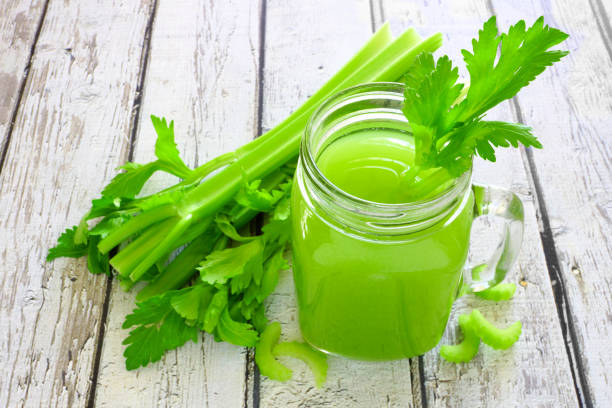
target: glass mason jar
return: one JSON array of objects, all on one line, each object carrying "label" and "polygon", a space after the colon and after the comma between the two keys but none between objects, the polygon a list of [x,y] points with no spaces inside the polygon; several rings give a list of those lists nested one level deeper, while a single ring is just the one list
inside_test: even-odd
[{"label": "glass mason jar", "polygon": [[316,164],[321,154],[337,141],[357,130],[367,129],[400,132],[410,137],[410,127],[401,110],[403,99],[403,85],[396,83],[373,83],[350,88],[328,99],[312,116],[303,137],[291,200],[292,222],[293,269],[298,302],[300,327],[304,339],[313,346],[325,352],[363,360],[390,360],[420,355],[436,346],[444,331],[452,305],[462,285],[469,245],[471,224],[476,216],[490,214],[505,219],[505,230],[500,243],[484,269],[480,266],[469,283],[473,291],[484,290],[500,282],[515,261],[522,241],[523,212],[521,202],[514,194],[501,189],[471,185],[471,169],[425,201],[390,204],[368,201],[345,192],[329,181]]}]

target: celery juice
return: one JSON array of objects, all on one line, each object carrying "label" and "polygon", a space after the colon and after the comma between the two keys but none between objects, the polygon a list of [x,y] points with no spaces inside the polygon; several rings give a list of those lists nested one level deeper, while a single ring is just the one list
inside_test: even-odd
[{"label": "celery juice", "polygon": [[[419,355],[434,347],[442,335],[461,280],[461,274],[467,255],[474,200],[470,188],[445,217],[432,226],[396,237],[357,234],[313,207],[302,176],[298,170],[292,198],[294,275],[299,306],[300,327],[306,341],[324,351],[352,358],[370,360],[389,360]],[[337,188],[353,196],[376,203],[393,204],[409,203],[411,194],[402,176],[413,167],[414,143],[410,134],[396,129],[368,128],[340,137],[321,149],[313,159],[325,178]]]}]

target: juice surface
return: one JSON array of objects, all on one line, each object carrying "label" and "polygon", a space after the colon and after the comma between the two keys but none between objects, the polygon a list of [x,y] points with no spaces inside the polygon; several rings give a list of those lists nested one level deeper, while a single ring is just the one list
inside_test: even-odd
[{"label": "juice surface", "polygon": [[[449,216],[434,227],[404,236],[401,241],[379,238],[365,238],[347,234],[342,227],[316,214],[304,198],[301,183],[296,180],[292,197],[294,275],[299,305],[299,317],[302,334],[309,343],[321,350],[353,358],[371,360],[387,360],[419,355],[434,347],[442,335],[457,291],[467,254],[472,217],[473,199],[471,192]],[[401,183],[401,174],[410,169],[414,157],[413,142],[410,136],[395,130],[368,129],[345,136],[331,143],[315,158],[317,165],[328,180],[344,191],[360,198],[381,203],[404,203],[408,195]]]},{"label": "juice surface", "polygon": [[396,130],[384,129],[372,130],[368,129],[342,138],[329,145],[317,158],[317,165],[325,177],[340,189],[354,196],[370,201],[381,203],[403,203],[408,202],[406,189],[401,188],[401,175],[410,169],[414,158],[413,138]]}]

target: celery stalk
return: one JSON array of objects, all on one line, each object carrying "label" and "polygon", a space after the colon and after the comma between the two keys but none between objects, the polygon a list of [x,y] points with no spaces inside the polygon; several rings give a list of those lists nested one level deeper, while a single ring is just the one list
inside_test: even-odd
[{"label": "celery stalk", "polygon": [[106,254],[114,247],[134,234],[151,225],[168,218],[176,215],[176,208],[172,205],[166,205],[157,207],[147,212],[147,217],[134,217],[124,224],[121,228],[114,231],[110,234],[98,244],[98,249],[102,254]]},{"label": "celery stalk", "polygon": [[[227,244],[227,240],[223,240],[221,244],[219,242],[224,236],[215,226],[195,239],[174,258],[162,271],[158,277],[139,292],[137,296],[137,300],[141,301],[158,294],[181,287],[188,282],[196,271],[196,266],[209,254],[214,250],[219,250],[224,249]],[[236,205],[230,213],[232,215],[230,221],[237,229],[240,229],[253,219],[258,213],[242,206]],[[271,190],[278,185],[282,178],[278,177],[281,172],[277,172],[263,180],[261,187]]]},{"label": "celery stalk", "polygon": [[[129,237],[153,227],[163,221],[163,228],[158,227],[149,245],[129,246],[121,250],[113,261],[123,276],[129,276],[132,281],[138,281],[149,268],[169,253],[194,222],[212,216],[231,200],[245,182],[265,177],[293,158],[297,156],[302,133],[309,118],[321,101],[339,90],[365,82],[388,81],[398,80],[408,69],[419,53],[433,51],[441,45],[441,34],[436,34],[422,41],[414,30],[408,30],[392,42],[386,24],[370,40],[340,71],[286,120],[259,138],[240,148],[233,154],[222,155],[223,160],[219,159],[226,167],[214,174],[210,175],[173,205],[163,206],[144,211],[117,229],[98,244],[99,251],[105,253]],[[208,174],[209,167],[204,171],[194,170],[194,174]]]},{"label": "celery stalk", "polygon": [[[311,112],[323,101],[340,89],[339,84],[350,74],[378,56],[383,49],[393,42],[393,39],[389,28],[389,24],[385,23],[351,59],[337,72],[318,90],[302,105],[283,121],[260,137],[236,151],[238,156],[245,150],[251,150],[245,146],[256,146],[266,137],[278,133],[284,133],[291,124],[296,121],[303,121],[304,117],[308,118],[307,112]],[[414,38],[415,42],[421,40]]]},{"label": "celery stalk", "polygon": [[[210,215],[218,210],[224,197],[233,196],[239,188],[243,172],[250,180],[263,177],[297,155],[302,133],[309,116],[312,112],[308,110],[302,120],[297,120],[291,123],[282,135],[268,133],[262,136],[259,143],[255,145],[251,142],[238,150],[247,151],[240,155],[236,163],[225,170],[206,180],[192,191],[184,200],[183,207],[180,211],[197,214],[198,217]],[[391,61],[389,66],[378,60],[370,60],[365,65],[337,85],[341,89],[366,82],[393,81],[399,79],[420,52],[436,50],[441,44],[441,34],[436,34],[406,50],[402,46],[406,40],[416,38],[412,36],[401,37],[377,55],[384,61]]]}]

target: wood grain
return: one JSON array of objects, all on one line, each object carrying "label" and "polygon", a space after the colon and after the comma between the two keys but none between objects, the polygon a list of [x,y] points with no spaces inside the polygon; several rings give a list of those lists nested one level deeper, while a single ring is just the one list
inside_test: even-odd
[{"label": "wood grain", "polygon": [[[260,79],[263,95],[261,123],[265,131],[278,123],[330,77],[368,39],[373,27],[388,19],[395,34],[412,25],[424,36],[439,30],[446,35],[443,51],[457,61],[482,22],[495,10],[501,29],[519,19],[545,15],[548,23],[572,34],[565,46],[572,54],[528,87],[514,102],[500,106],[490,117],[528,123],[546,147],[541,151],[500,151],[497,164],[475,162],[475,180],[503,186],[519,194],[525,205],[526,230],[520,260],[507,279],[520,285],[512,302],[495,304],[466,296],[457,302],[441,344],[457,343],[456,317],[476,307],[500,327],[521,318],[524,332],[518,343],[509,351],[494,351],[484,346],[473,362],[456,366],[439,359],[437,347],[420,359],[371,364],[330,357],[329,380],[324,390],[316,390],[309,369],[294,359],[281,360],[294,370],[294,378],[284,385],[258,376],[244,349],[204,339],[167,354],[161,362],[136,372],[125,372],[122,341],[128,334],[119,327],[133,305],[133,296],[112,285],[105,339],[102,344],[95,405],[101,406],[322,407],[436,406],[611,406],[612,271],[612,185],[610,129],[612,125],[612,3],[603,0],[453,1],[350,0],[300,2],[285,0],[233,1],[158,0],[143,93],[137,95],[145,30],[153,9],[153,0],[123,2],[116,0],[67,1],[3,0],[0,15],[0,153],[7,148],[0,187],[0,406],[86,406],[90,395],[107,280],[88,274],[84,260],[43,261],[46,253],[66,226],[76,224],[100,189],[129,155],[141,163],[153,157],[154,134],[148,116],[155,113],[176,120],[177,141],[187,163],[195,165],[253,139],[258,129]],[[283,323],[283,340],[300,339],[291,271],[285,271],[267,306],[270,317]],[[492,219],[476,222],[473,246],[475,255],[489,251],[492,245],[478,233],[498,226]],[[263,78],[258,78],[261,4],[266,5],[265,46]],[[174,181],[157,175],[147,189]],[[9,144],[7,134],[13,114],[16,119]],[[134,100],[141,104],[139,117],[133,117]],[[46,15],[38,38],[36,30],[46,7]],[[129,148],[133,126],[137,126],[133,149]],[[37,42],[30,66],[30,48]]]},{"label": "wood grain", "polygon": [[612,406],[612,350],[610,346],[612,331],[612,200],[610,193],[612,182],[612,145],[609,138],[612,125],[612,58],[609,48],[609,38],[598,27],[597,21],[603,17],[599,11],[595,14],[588,1],[573,2],[565,1],[533,1],[520,8],[512,7],[506,2],[493,2],[493,8],[500,16],[499,26],[504,27],[520,17],[532,20],[543,14],[548,23],[569,33],[570,37],[561,47],[570,50],[570,55],[546,72],[516,99],[521,113],[515,117],[531,124],[546,148],[533,152],[530,162],[540,189],[543,233],[556,256],[551,258],[556,290],[562,295],[564,318],[568,327],[568,337],[579,350],[577,369],[582,371],[585,400],[596,406]]},{"label": "wood grain", "polygon": [[[517,267],[510,272],[507,280],[519,285],[513,301],[496,303],[479,299],[468,295],[455,303],[446,332],[440,344],[455,344],[461,339],[457,329],[457,316],[477,308],[498,325],[505,326],[519,319],[523,322],[523,334],[518,343],[508,351],[495,351],[483,345],[476,359],[467,364],[455,365],[442,360],[438,353],[439,347],[425,354],[424,363],[427,406],[543,406],[556,407],[575,406],[577,401],[561,329],[554,302],[551,283],[549,278],[541,244],[532,191],[519,150],[500,150],[496,163],[475,160],[474,180],[510,189],[521,196],[525,209],[525,228],[523,244]],[[440,3],[420,1],[403,2],[385,1],[382,13],[389,16],[394,31],[414,26],[426,36],[436,29],[444,33],[445,41],[440,53],[449,55],[456,64],[462,66],[461,48],[467,48],[484,21],[491,15],[485,1],[457,1]],[[493,218],[476,221],[472,235],[472,262],[476,264],[486,260],[486,255],[495,248],[490,228],[500,227]],[[489,115],[490,119],[514,121],[510,103],[504,103]]]},{"label": "wood grain", "polygon": [[26,74],[31,53],[31,49],[36,37],[36,33],[44,10],[45,0],[32,1],[28,0],[8,0],[3,2],[0,17],[0,140],[0,152],[4,151],[11,119],[15,112],[20,90]]},{"label": "wood grain", "polygon": [[1,177],[0,196],[0,251],[2,282],[0,286],[0,406],[85,406],[88,396],[106,283],[105,277],[91,277],[84,261],[60,259],[52,263],[45,263],[47,251],[67,225],[76,224],[89,207],[90,201],[109,178],[126,151],[135,82],[140,68],[138,58],[142,46],[143,34],[150,8],[148,2],[90,1],[85,5],[79,1],[53,1],[49,6],[33,59]]},{"label": "wood grain", "polygon": [[[259,67],[259,6],[256,1],[246,5],[240,1],[212,2],[160,0],[158,4],[151,40],[149,59],[141,103],[138,131],[133,156],[135,162],[153,161],[156,136],[149,118],[151,114],[175,120],[176,141],[184,159],[190,165],[200,164],[221,153],[233,150],[255,137],[257,124],[257,78]],[[196,344],[191,342],[175,351],[168,352],[161,361],[136,371],[126,371],[121,343],[129,331],[120,329],[124,318],[134,307],[134,292],[126,293],[114,282],[111,295],[107,330],[103,345],[96,397],[96,407],[145,407],[158,406],[181,407],[242,407],[244,403],[246,362],[244,349],[225,343],[215,343],[209,335]],[[176,181],[169,177],[155,177],[145,188],[150,192]]]},{"label": "wood grain", "polygon": [[[335,1],[291,2],[274,0],[267,2],[263,107],[263,125],[267,130],[284,118],[318,88],[350,58],[372,34],[369,1]],[[406,360],[386,363],[368,363],[330,357],[327,386],[320,390],[315,388],[311,373],[303,363],[291,359],[281,360],[293,370],[293,379],[285,383],[274,382],[262,376],[261,381],[259,406],[264,407],[402,407],[413,406],[410,361]],[[281,322],[284,340],[300,339],[297,321],[294,286],[291,271],[282,272],[278,288],[267,302],[268,319]]]}]

